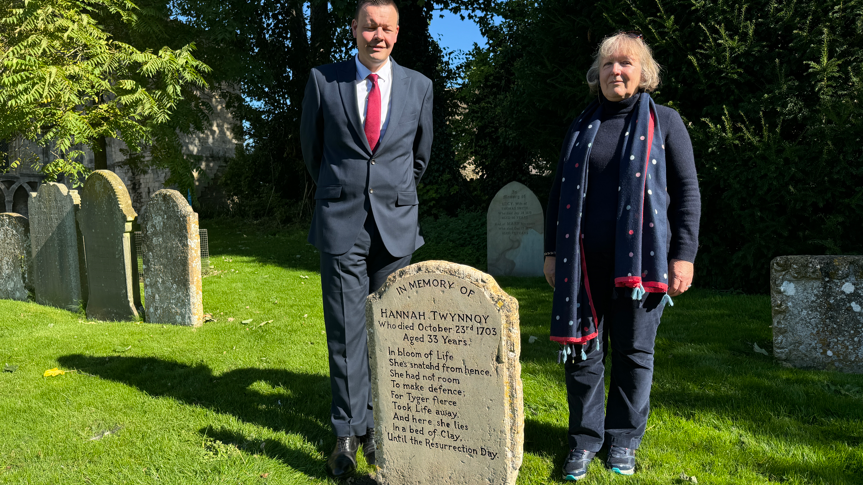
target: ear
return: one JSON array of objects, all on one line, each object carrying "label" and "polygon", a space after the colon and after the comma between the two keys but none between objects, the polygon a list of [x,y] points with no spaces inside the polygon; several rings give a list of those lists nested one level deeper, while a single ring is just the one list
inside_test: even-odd
[{"label": "ear", "polygon": [[394,45],[397,41],[400,26],[397,24],[395,28],[395,34],[393,38],[392,42]]},{"label": "ear", "polygon": [[358,21],[354,18],[351,23],[351,27],[352,37],[356,39],[358,34],[357,35]]}]

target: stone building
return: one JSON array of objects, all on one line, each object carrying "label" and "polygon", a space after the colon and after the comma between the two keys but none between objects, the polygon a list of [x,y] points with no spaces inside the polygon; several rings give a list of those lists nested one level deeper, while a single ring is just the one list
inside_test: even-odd
[{"label": "stone building", "polygon": [[[211,124],[208,130],[189,136],[181,136],[184,154],[202,156],[201,166],[208,177],[196,177],[196,193],[203,205],[222,205],[226,202],[216,184],[224,171],[227,159],[234,156],[235,148],[240,141],[235,139],[231,129],[234,121],[226,106],[225,100],[212,93],[206,93],[202,96],[212,105]],[[0,145],[0,152],[7,152],[10,160],[20,159],[25,161],[10,172],[0,165],[0,195],[5,205],[0,207],[0,212],[14,212],[27,216],[28,192],[35,191],[45,178],[28,160],[36,160],[40,166],[56,158],[50,147],[43,147],[23,139],[18,139]],[[107,139],[107,166],[121,178],[129,191],[135,211],[140,212],[152,194],[165,187],[164,183],[169,175],[166,170],[153,170],[137,175],[121,163],[126,159],[122,152],[127,146],[119,139]],[[94,156],[91,150],[84,147],[85,157],[83,164],[90,169],[94,169]]]}]

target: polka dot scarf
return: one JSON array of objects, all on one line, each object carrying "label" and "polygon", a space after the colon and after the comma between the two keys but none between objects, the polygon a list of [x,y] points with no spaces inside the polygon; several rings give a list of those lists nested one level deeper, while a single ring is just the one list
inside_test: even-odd
[{"label": "polka dot scarf", "polygon": [[[646,293],[665,293],[668,288],[668,275],[666,238],[668,223],[666,212],[668,203],[663,139],[653,100],[647,93],[642,93],[625,132],[620,169],[615,246],[615,286],[630,289],[633,300],[641,300]],[[595,100],[572,125],[565,141],[565,149],[560,163],[564,163],[561,184],[556,245],[556,277],[551,327],[551,340],[563,344],[560,359],[575,359],[578,354],[584,359],[594,339],[598,350],[598,323],[590,292],[587,271],[591,256],[584,253],[584,239],[591,237],[583,232],[583,206],[587,189],[590,150],[602,120],[602,104]],[[663,304],[671,300],[665,295]]]}]

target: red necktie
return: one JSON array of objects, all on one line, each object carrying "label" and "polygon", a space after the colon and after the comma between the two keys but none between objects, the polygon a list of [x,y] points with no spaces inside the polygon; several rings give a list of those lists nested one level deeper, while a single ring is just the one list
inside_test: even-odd
[{"label": "red necktie", "polygon": [[368,78],[372,83],[372,88],[368,95],[367,110],[365,121],[364,129],[370,148],[374,154],[379,144],[381,123],[381,93],[377,82],[378,78],[378,74],[369,74]]}]

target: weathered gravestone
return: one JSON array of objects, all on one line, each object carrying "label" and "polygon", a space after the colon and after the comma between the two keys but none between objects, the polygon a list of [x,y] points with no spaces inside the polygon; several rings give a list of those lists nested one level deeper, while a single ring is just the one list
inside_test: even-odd
[{"label": "weathered gravestone", "polygon": [[198,216],[192,209],[184,197],[177,190],[159,190],[149,200],[146,207],[147,216],[142,223],[144,282],[146,309],[146,321],[151,322],[194,326],[201,325],[203,317],[200,246]]},{"label": "weathered gravestone", "polygon": [[37,303],[75,311],[87,299],[87,283],[83,239],[76,220],[76,216],[80,207],[80,198],[77,191],[69,190],[65,185],[54,183],[46,183],[39,186],[38,192],[31,192],[28,204],[33,264],[32,278]]},{"label": "weathered gravestone", "polygon": [[489,273],[493,275],[512,276],[543,276],[544,219],[543,211],[538,199],[529,188],[518,182],[511,182],[502,188],[494,197],[489,207],[487,217],[487,261]]},{"label": "weathered gravestone", "polygon": [[28,297],[28,289],[30,285],[30,249],[29,226],[27,218],[19,214],[13,213],[0,213],[0,299],[27,301]]},{"label": "weathered gravestone", "polygon": [[132,238],[133,226],[136,218],[127,189],[118,176],[111,171],[97,170],[88,177],[81,192],[81,208],[77,216],[84,239],[89,292],[86,312],[89,318],[104,320],[131,320],[139,318],[137,309],[140,305],[140,291],[134,242]]},{"label": "weathered gravestone", "polygon": [[771,266],[771,291],[773,322],[774,355],[777,359],[793,366],[823,369],[834,369],[846,372],[863,373],[863,256],[781,256],[773,260]]},{"label": "weathered gravestone", "polygon": [[414,264],[391,275],[381,289],[369,297],[366,311],[375,421],[377,480],[379,484],[514,484],[522,461],[523,433],[523,398],[520,374],[520,336],[517,301],[502,291],[492,277],[470,267],[439,261]]}]

